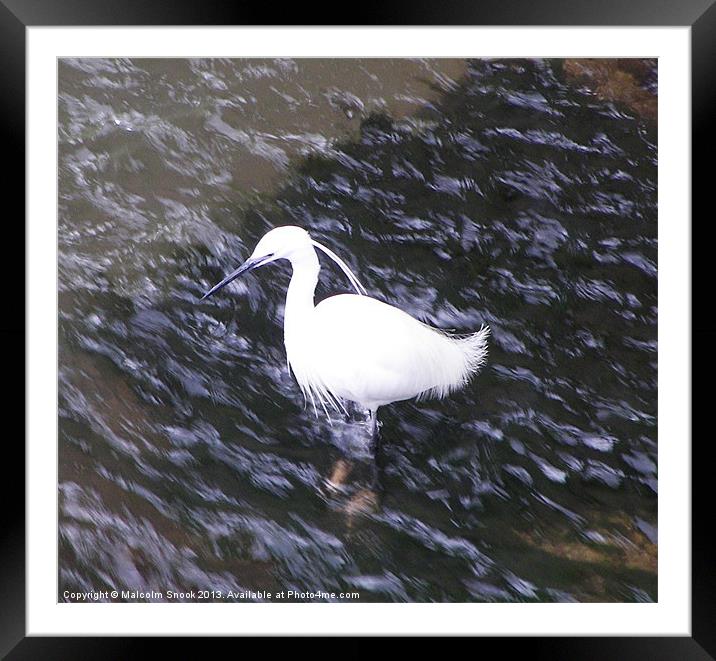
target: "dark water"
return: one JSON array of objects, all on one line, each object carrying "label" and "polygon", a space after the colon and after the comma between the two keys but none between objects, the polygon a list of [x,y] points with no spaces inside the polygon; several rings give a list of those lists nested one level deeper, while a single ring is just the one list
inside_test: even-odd
[{"label": "dark water", "polygon": [[[570,77],[560,61],[391,61],[61,60],[59,108],[59,592],[121,590],[359,592],[361,601],[652,601],[657,599],[657,286],[656,125],[596,83]],[[493,328],[488,365],[467,389],[442,402],[400,403],[381,409],[383,444],[378,459],[379,487],[371,484],[372,464],[349,450],[362,426],[316,419],[286,369],[281,316],[290,267],[280,265],[259,270],[199,305],[196,297],[247,257],[264,231],[281,224],[299,224],[348,260],[371,294],[441,327],[471,332],[485,322]],[[316,297],[349,290],[345,277],[325,262]],[[655,95],[655,68],[643,89]]]}]

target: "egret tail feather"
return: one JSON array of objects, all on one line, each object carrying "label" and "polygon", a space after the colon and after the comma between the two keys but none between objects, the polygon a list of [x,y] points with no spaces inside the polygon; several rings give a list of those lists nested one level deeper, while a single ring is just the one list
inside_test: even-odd
[{"label": "egret tail feather", "polygon": [[486,362],[488,353],[487,343],[490,333],[490,326],[484,325],[477,332],[467,335],[456,335],[428,326],[431,330],[444,338],[446,342],[442,351],[436,354],[436,359],[440,360],[440,365],[435,367],[434,372],[438,377],[438,382],[434,385],[420,393],[417,397],[418,401],[431,398],[441,399],[453,392],[466,386]]}]

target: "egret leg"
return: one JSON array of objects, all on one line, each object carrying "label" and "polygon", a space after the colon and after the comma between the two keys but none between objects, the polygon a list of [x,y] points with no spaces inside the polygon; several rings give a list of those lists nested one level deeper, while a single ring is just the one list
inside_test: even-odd
[{"label": "egret leg", "polygon": [[377,409],[372,409],[369,411],[370,415],[370,429],[371,437],[370,442],[374,455],[375,455],[379,441],[379,429],[380,425],[377,416]]},{"label": "egret leg", "polygon": [[325,485],[330,491],[337,492],[344,488],[344,484],[347,478],[350,474],[353,468],[353,464],[342,459],[338,459],[333,465],[330,477],[325,480]]},{"label": "egret leg", "polygon": [[372,467],[372,488],[378,491],[382,491],[381,476],[380,439],[380,423],[377,416],[377,409],[370,410],[371,430],[371,438],[370,445],[373,456]]}]

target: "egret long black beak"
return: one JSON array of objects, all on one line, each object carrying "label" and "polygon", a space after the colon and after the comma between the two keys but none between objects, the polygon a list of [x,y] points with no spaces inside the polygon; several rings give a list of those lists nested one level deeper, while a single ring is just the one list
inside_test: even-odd
[{"label": "egret long black beak", "polygon": [[200,300],[204,300],[205,299],[224,287],[242,274],[251,270],[269,261],[271,261],[272,255],[268,255],[260,258],[250,258],[243,264],[203,295]]}]

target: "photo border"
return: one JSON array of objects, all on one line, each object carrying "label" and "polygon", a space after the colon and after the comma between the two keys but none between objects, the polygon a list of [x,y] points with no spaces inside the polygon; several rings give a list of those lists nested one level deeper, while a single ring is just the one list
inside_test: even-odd
[{"label": "photo border", "polygon": [[[558,26],[669,25],[692,26],[692,216],[706,204],[705,191],[712,178],[706,159],[716,153],[712,126],[716,113],[716,2],[709,0],[657,4],[575,0],[566,7],[554,0],[535,2],[488,1],[473,4],[448,2],[417,6],[394,2],[381,4],[379,9],[365,6],[355,8],[354,16],[358,25],[463,25]],[[183,0],[169,4],[146,0],[142,3],[109,3],[87,0],[60,3],[49,0],[0,0],[0,50],[2,54],[0,112],[6,163],[16,164],[25,162],[25,29],[30,26],[209,25],[269,25],[262,20],[272,8],[229,7],[206,0],[200,3]],[[703,659],[716,656],[716,575],[711,544],[707,538],[714,497],[706,489],[713,442],[705,434],[703,441],[692,446],[692,637],[649,638],[546,638],[486,639],[481,645],[498,643],[502,654],[522,647],[536,657],[595,658],[641,654],[651,658]],[[11,658],[56,658],[80,655],[84,657],[125,655],[137,650],[169,649],[169,639],[124,638],[121,646],[116,638],[26,637],[25,558],[25,511],[16,494],[24,492],[25,449],[14,434],[6,434],[4,453],[6,471],[17,478],[3,480],[2,559],[0,566],[0,657],[12,650]],[[6,231],[18,233],[5,239],[9,249],[1,262],[5,283],[12,287],[24,270],[25,238],[19,217],[25,213],[25,199],[17,192],[12,214],[6,209]],[[713,356],[716,324],[709,320],[708,306],[692,307],[692,352],[698,349],[702,375],[716,362]],[[714,224],[706,218],[700,227],[700,242],[692,242],[692,269],[701,264],[702,279],[692,270],[692,301],[710,301],[709,275],[704,271],[711,242],[702,233]],[[7,297],[6,306],[13,311],[1,328],[6,348],[25,346],[24,298],[21,316],[11,307],[13,298]],[[25,169],[16,168],[5,175],[6,191],[20,191],[25,188]],[[692,406],[702,404],[697,410],[708,410],[710,387],[696,388],[694,382]],[[5,397],[7,411],[22,407],[24,388],[17,387]],[[204,642],[184,638],[179,641],[184,653],[205,651]],[[306,23],[306,7],[288,8],[288,13],[301,14],[298,24],[333,24],[325,19]],[[24,359],[20,350],[6,350],[6,365],[12,369]],[[23,369],[20,383],[26,383]]]}]

